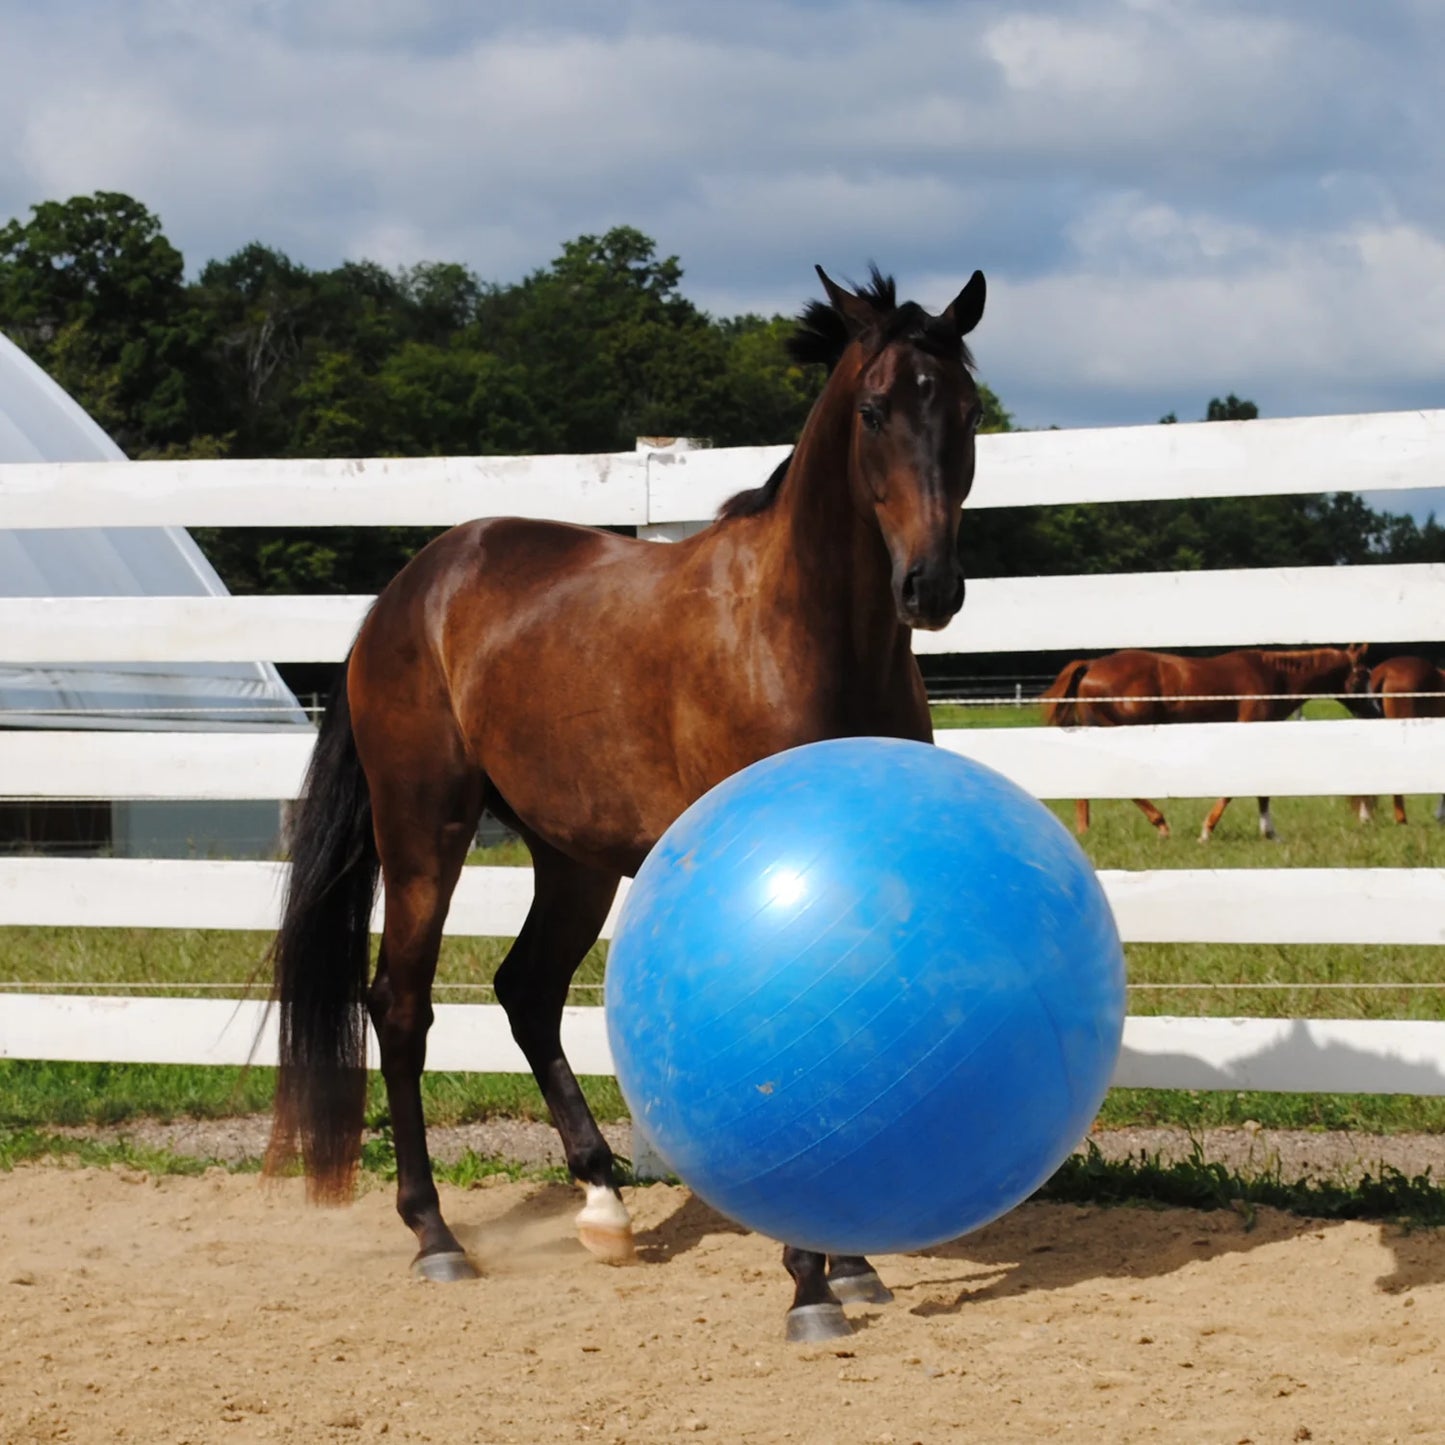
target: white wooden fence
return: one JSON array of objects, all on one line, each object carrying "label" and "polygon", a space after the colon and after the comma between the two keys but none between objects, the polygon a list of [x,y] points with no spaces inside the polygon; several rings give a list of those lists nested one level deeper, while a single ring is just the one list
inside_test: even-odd
[{"label": "white wooden fence", "polygon": [[[634,526],[663,537],[769,473],[783,450],[758,448],[539,458],[31,465],[0,467],[0,528],[94,525],[437,525],[503,512]],[[1445,567],[1422,565],[971,581],[966,610],[945,632],[916,637],[927,651],[1089,650],[1128,646],[1312,645],[1383,638],[1432,644],[1445,635]],[[1403,490],[1445,484],[1445,411],[1364,416],[1023,434],[980,438],[978,485],[968,508],[1344,490]],[[1223,725],[1121,730],[977,729],[940,733],[940,743],[998,767],[1042,798],[1434,792],[1445,786],[1445,720],[1250,727]],[[1104,881],[1127,941],[1445,944],[1445,873],[1438,869],[1267,869],[1107,872]],[[1445,1093],[1445,1024],[1392,1021],[1145,1018],[1129,1019],[1116,1083],[1176,1087]],[[343,657],[369,598],[0,599],[0,662],[334,661]],[[310,747],[304,734],[0,731],[0,795],[15,798],[294,798]],[[281,869],[268,864],[16,858],[0,861],[0,924],[269,929],[275,921]],[[275,1057],[257,1001],[0,995],[0,1056],[215,1063]],[[499,1071],[525,1068],[495,1005],[442,1005],[428,1055],[433,1067]],[[447,931],[510,937],[524,914],[530,877],[524,870],[474,868],[463,878]],[[582,1073],[610,1070],[600,1009],[568,1010],[568,1051]]]}]

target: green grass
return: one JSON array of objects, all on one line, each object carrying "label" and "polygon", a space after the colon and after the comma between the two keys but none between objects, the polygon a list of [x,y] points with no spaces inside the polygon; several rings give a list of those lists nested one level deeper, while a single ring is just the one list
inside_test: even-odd
[{"label": "green grass", "polygon": [[[1270,946],[1154,944],[1129,946],[1130,1013],[1420,1019],[1445,1019],[1438,947]],[[1133,804],[1119,799],[1094,803],[1092,829],[1081,841],[1097,867],[1122,869],[1294,867],[1445,867],[1445,831],[1430,818],[1434,797],[1411,797],[1411,824],[1399,828],[1390,821],[1387,799],[1373,826],[1361,826],[1342,797],[1277,799],[1273,809],[1280,842],[1259,840],[1253,799],[1236,799],[1207,847],[1194,840],[1213,799],[1169,800],[1164,806],[1176,834],[1162,843]],[[192,930],[12,928],[0,930],[0,985],[7,980],[58,991],[111,991],[142,982],[150,993],[265,994],[267,935]],[[0,1062],[0,1125],[29,1128],[150,1116],[214,1116],[268,1108],[273,1084],[271,1070]],[[1199,1128],[1254,1120],[1275,1127],[1445,1131],[1445,1100],[1392,1096],[1284,1095],[1118,1090],[1104,1104],[1104,1124],[1175,1123]],[[436,1122],[460,1122],[501,1114],[546,1115],[531,1079],[516,1076],[427,1075],[427,1115]],[[457,938],[443,943],[436,995],[441,1001],[490,1001],[490,980],[508,945],[502,940]],[[1038,707],[936,708],[938,727],[1039,725]],[[572,1003],[597,1003],[605,964],[605,945],[593,949],[576,977]],[[625,1116],[614,1081],[596,1079],[586,1085],[600,1118]],[[516,843],[476,852],[471,862],[523,866],[526,852]],[[1319,719],[1344,715],[1335,703],[1310,704]],[[1073,804],[1062,800],[1051,807],[1071,827]],[[372,1115],[381,1116],[381,1094],[373,1088]]]},{"label": "green grass", "polygon": [[1415,1226],[1445,1225],[1445,1189],[1428,1174],[1409,1176],[1386,1165],[1380,1172],[1346,1184],[1327,1180],[1286,1179],[1277,1168],[1243,1175],[1205,1157],[1203,1145],[1196,1141],[1191,1157],[1166,1163],[1146,1152],[1125,1160],[1107,1160],[1091,1143],[1082,1154],[1073,1155],[1034,1197],[1053,1201],[1095,1204],[1148,1204],[1199,1209],[1232,1209],[1252,1228],[1257,1208],[1266,1206],[1317,1219],[1388,1219]]}]

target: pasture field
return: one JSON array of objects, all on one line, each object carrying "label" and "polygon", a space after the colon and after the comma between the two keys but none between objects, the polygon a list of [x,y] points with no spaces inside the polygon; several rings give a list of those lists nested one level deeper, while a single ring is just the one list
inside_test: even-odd
[{"label": "pasture field", "polygon": [[[1127,947],[1132,1014],[1170,1014],[1445,1019],[1445,958],[1433,947],[1134,944]],[[1176,836],[1162,843],[1128,800],[1097,801],[1084,847],[1101,869],[1445,866],[1445,830],[1430,817],[1435,798],[1411,797],[1409,826],[1394,826],[1384,798],[1374,824],[1361,827],[1344,798],[1279,798],[1272,807],[1281,840],[1270,844],[1257,838],[1254,800],[1236,799],[1207,848],[1194,837],[1213,799],[1170,800],[1165,806]],[[24,987],[49,991],[120,992],[142,984],[147,992],[237,997],[265,993],[267,934],[234,932],[31,927],[0,929],[0,989]],[[0,1061],[0,1125],[74,1124],[150,1115],[225,1115],[269,1108],[273,1071]],[[1105,1124],[1182,1123],[1201,1127],[1253,1119],[1270,1126],[1445,1130],[1445,1100],[1394,1097],[1115,1090],[1104,1105]],[[429,1117],[438,1124],[506,1114],[543,1117],[541,1097],[525,1076],[427,1075]],[[444,941],[436,995],[443,1002],[492,1001],[490,980],[507,947],[502,939],[454,938]],[[936,708],[938,727],[1038,725],[1037,707]],[[572,1003],[598,1003],[605,964],[605,945],[596,946],[576,976]],[[625,1109],[613,1080],[597,1077],[586,1084],[599,1117],[622,1118]],[[521,845],[507,844],[473,854],[475,863],[526,864]],[[1345,715],[1336,703],[1310,704],[1319,719]],[[1051,805],[1063,822],[1072,822],[1072,802]],[[383,1109],[379,1086],[373,1096],[376,1117]]]}]

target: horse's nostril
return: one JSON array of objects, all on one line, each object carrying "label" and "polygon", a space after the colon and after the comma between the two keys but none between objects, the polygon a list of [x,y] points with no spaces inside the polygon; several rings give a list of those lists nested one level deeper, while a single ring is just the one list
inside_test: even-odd
[{"label": "horse's nostril", "polygon": [[924,573],[924,568],[920,565],[914,565],[904,576],[901,592],[903,602],[910,608],[915,608],[919,600],[920,587]]}]

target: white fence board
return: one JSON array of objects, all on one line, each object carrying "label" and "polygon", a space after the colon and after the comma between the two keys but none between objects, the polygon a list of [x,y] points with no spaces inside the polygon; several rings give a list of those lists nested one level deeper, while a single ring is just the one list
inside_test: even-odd
[{"label": "white fence board", "polygon": [[[1102,871],[1100,876],[1125,942],[1404,944],[1445,944],[1445,869],[1407,869],[1265,869]],[[252,930],[269,933],[277,926],[285,866],[277,862],[16,858],[0,859],[0,926],[117,927]],[[531,869],[483,866],[464,870],[444,929],[449,936],[515,937],[531,902]],[[625,880],[601,936],[610,939],[628,886]],[[380,926],[382,902],[379,898],[373,926]]]},{"label": "white fence board", "polygon": [[1421,868],[1306,868],[1272,869],[1235,868],[1189,870],[1101,871],[1100,876],[1125,942],[1445,945],[1445,870]]},{"label": "white fence board", "polygon": [[364,459],[271,459],[110,463],[14,464],[0,466],[0,528],[88,526],[176,525],[199,526],[450,525],[478,517],[504,515],[565,519],[586,524],[643,525],[647,520],[647,461],[641,453],[529,457],[431,457]]},{"label": "white fence board", "polygon": [[[1270,1091],[1445,1094],[1445,1022],[1129,1017],[1113,1083],[1121,1087],[1243,1089]],[[275,1064],[275,1019],[258,1000],[129,999],[42,995],[6,997],[0,1012],[0,1058],[172,1064]],[[528,1072],[499,1005],[438,1005],[428,1044],[428,1068],[447,1071]],[[603,1008],[567,1008],[563,1021],[563,1044],[578,1074],[612,1074]],[[375,1039],[368,1033],[369,1064],[376,1068]]]},{"label": "white fence board", "polygon": [[1123,1050],[1113,1078],[1114,1086],[1280,1092],[1445,1095],[1445,1023],[1371,1020],[1133,1017],[1126,1021]]},{"label": "white fence board", "polygon": [[1085,653],[1105,649],[1273,645],[1296,646],[1337,645],[1380,638],[1403,642],[1438,639],[1445,610],[1445,564],[1394,564],[1356,567],[1239,569],[1191,572],[1064,576],[970,580],[964,609],[940,632],[914,632],[914,650],[920,654],[1066,650]]},{"label": "white fence board", "polygon": [[[592,524],[655,524],[706,519],[734,492],[761,484],[789,450],[783,446],[541,457],[304,459],[137,462],[121,469],[110,463],[0,465],[0,528],[70,526],[79,515],[95,526],[152,525],[210,526],[447,525],[490,514],[556,517]],[[979,437],[978,475],[969,508],[1435,487],[1445,469],[1445,413],[1439,410],[1219,423],[1027,432]]]},{"label": "white fence board", "polygon": [[[274,1065],[277,1058],[276,1019],[263,1000],[112,998],[53,995],[8,995],[0,1008],[0,1058],[167,1064]],[[428,1069],[512,1073],[530,1072],[499,1005],[436,1005],[435,1020],[428,1038]],[[563,1012],[563,1042],[575,1070],[584,1074],[613,1073],[601,1008],[569,1007]],[[368,1064],[375,1069],[378,1063],[374,1032],[368,1030]]]},{"label": "white fence board", "polygon": [[0,663],[154,663],[184,661],[340,662],[349,652],[361,622],[374,599],[370,596],[315,595],[307,596],[80,597],[0,598]]},{"label": "white fence board", "polygon": [[[1108,729],[1005,728],[939,729],[938,744],[996,768],[1039,797],[1052,799],[1269,795],[1273,796],[1441,792],[1445,779],[1445,718],[1240,725],[1230,723]],[[63,798],[285,799],[297,796],[314,741],[309,733],[176,733],[0,729],[0,798]]]},{"label": "white fence board", "polygon": [[309,729],[269,733],[74,731],[13,729],[0,731],[0,797],[50,799],[81,798],[122,799],[139,798],[269,800],[298,797],[315,738]]},{"label": "white fence board", "polygon": [[1445,718],[1402,721],[1330,721],[1243,725],[1230,723],[1120,728],[1020,728],[939,730],[935,739],[940,745],[994,767],[1040,798],[1153,798],[1219,796],[1303,796],[1439,792],[1445,779]]},{"label": "white fence board", "polygon": [[[979,436],[976,481],[966,510],[1039,505],[1438,487],[1445,472],[1445,410],[1343,416],[1025,432]],[[760,484],[788,452],[787,446],[668,452],[651,458],[649,519],[654,523],[689,521],[710,516],[734,492]]]},{"label": "white fence board", "polygon": [[[914,647],[921,654],[1043,650],[1244,645],[1262,637],[1281,645],[1323,645],[1378,638],[1426,641],[1438,638],[1445,613],[1445,564],[1405,564],[1347,568],[1299,568],[976,580],[970,583],[968,601],[959,616],[942,632],[915,632]],[[372,599],[365,596],[244,596],[240,597],[0,598],[0,663],[231,661],[338,662],[345,657]]]}]

